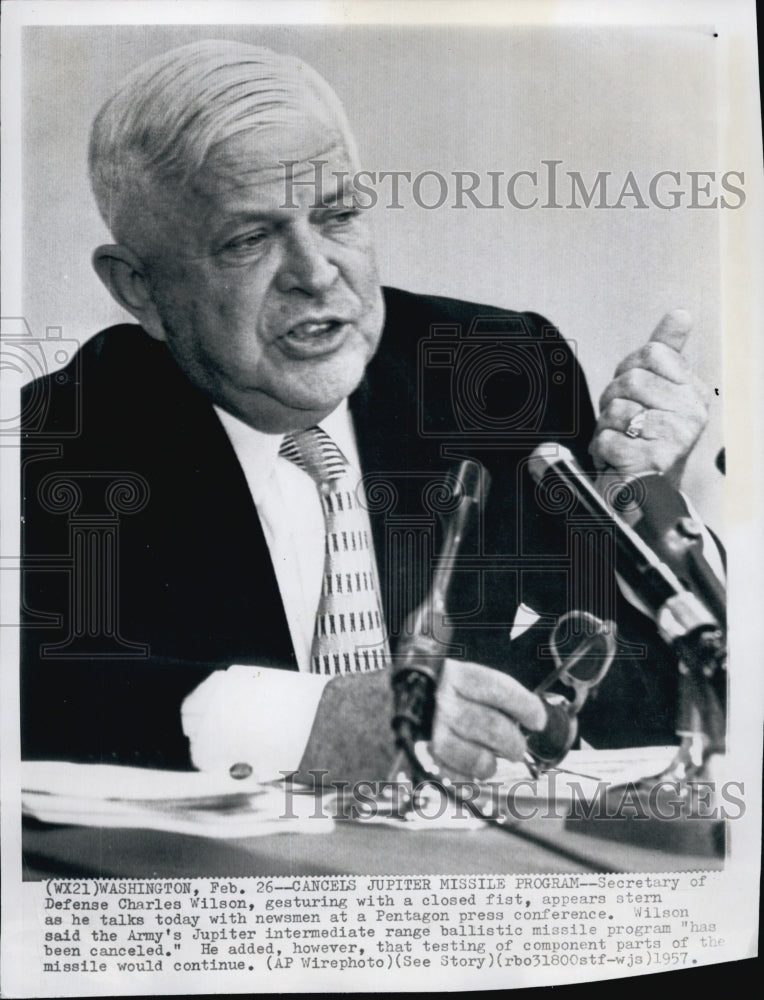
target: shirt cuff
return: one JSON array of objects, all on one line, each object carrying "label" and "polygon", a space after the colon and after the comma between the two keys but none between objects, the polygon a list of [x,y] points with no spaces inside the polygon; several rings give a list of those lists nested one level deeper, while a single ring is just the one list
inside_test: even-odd
[{"label": "shirt cuff", "polygon": [[192,764],[201,771],[227,773],[234,764],[247,764],[256,780],[273,780],[297,769],[307,744],[317,707],[329,677],[270,668],[232,666],[228,670],[215,672],[189,694],[181,705],[181,720],[184,733],[189,741]]}]

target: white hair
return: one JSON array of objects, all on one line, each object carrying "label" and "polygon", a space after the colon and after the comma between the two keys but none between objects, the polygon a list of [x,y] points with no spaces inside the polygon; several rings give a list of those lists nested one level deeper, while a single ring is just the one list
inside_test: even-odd
[{"label": "white hair", "polygon": [[107,226],[114,232],[129,213],[131,195],[146,181],[184,183],[194,176],[217,144],[244,131],[284,125],[286,119],[316,119],[326,126],[327,135],[342,140],[353,163],[357,161],[355,143],[341,103],[329,84],[312,68],[295,57],[274,52],[265,48],[235,41],[207,40],[178,47],[153,58],[130,73],[96,116],[91,133],[89,152],[90,179],[98,208]]}]

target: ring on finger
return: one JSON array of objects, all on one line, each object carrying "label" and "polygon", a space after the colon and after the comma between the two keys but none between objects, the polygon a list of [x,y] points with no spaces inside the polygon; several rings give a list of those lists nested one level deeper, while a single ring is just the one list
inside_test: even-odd
[{"label": "ring on finger", "polygon": [[646,409],[641,409],[631,418],[624,432],[626,436],[632,439],[636,439],[642,436],[643,429],[647,414]]}]

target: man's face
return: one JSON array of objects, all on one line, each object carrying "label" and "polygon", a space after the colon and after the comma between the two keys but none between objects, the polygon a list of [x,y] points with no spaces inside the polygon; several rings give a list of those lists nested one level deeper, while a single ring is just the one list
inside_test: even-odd
[{"label": "man's face", "polygon": [[[277,127],[261,138],[245,131],[219,145],[189,186],[172,194],[164,189],[152,205],[152,248],[144,257],[149,287],[162,329],[151,331],[162,338],[187,376],[219,405],[262,431],[279,432],[309,426],[333,410],[358,385],[379,341],[383,320],[383,307],[368,214],[352,205],[352,193],[338,191],[336,172],[354,173],[348,151],[319,128]],[[280,159],[300,161],[293,169],[294,186],[288,191],[283,167],[274,169]],[[320,175],[307,160],[327,160]]]}]

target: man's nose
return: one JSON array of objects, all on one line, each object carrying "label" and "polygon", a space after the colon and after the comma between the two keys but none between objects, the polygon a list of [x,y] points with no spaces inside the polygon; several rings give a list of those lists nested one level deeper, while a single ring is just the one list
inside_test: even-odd
[{"label": "man's nose", "polygon": [[283,291],[300,290],[308,294],[315,295],[329,288],[334,282],[339,272],[337,265],[328,258],[323,237],[307,227],[291,233],[285,243],[283,260],[279,269],[277,280],[279,289]]}]

